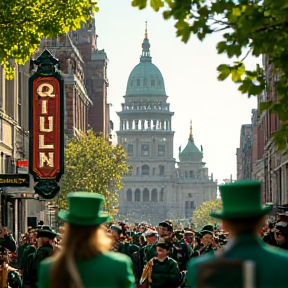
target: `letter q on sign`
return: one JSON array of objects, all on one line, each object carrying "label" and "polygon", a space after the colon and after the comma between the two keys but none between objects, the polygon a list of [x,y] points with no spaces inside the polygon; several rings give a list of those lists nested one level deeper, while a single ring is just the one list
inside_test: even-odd
[{"label": "letter q on sign", "polygon": [[54,88],[53,85],[52,85],[48,83],[43,83],[39,85],[37,89],[37,94],[41,97],[49,97],[54,98],[55,96],[56,95],[52,92],[54,92]]}]

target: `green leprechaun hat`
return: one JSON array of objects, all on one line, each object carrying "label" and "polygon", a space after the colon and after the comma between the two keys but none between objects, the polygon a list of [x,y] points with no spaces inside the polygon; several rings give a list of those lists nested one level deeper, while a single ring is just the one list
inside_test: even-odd
[{"label": "green leprechaun hat", "polygon": [[101,194],[88,192],[72,192],[68,194],[68,201],[69,211],[59,210],[58,217],[68,223],[76,225],[81,225],[86,226],[99,225],[105,222],[109,219],[109,215],[100,212],[101,207],[104,202],[104,198]]},{"label": "green leprechaun hat", "polygon": [[226,219],[247,218],[261,216],[269,213],[272,208],[271,204],[265,206],[261,205],[261,181],[250,181],[246,180],[244,181],[238,181],[231,183],[227,183],[219,186],[219,188],[222,200],[222,205],[223,207],[221,211],[214,211],[210,213],[211,217],[222,219]]}]

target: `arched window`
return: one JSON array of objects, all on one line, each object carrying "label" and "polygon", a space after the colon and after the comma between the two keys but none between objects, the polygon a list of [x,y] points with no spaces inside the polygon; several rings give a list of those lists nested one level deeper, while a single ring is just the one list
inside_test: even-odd
[{"label": "arched window", "polygon": [[150,169],[148,165],[143,165],[142,168],[142,175],[149,175],[149,171]]},{"label": "arched window", "polygon": [[143,193],[143,202],[149,202],[150,198],[149,200],[150,197],[149,196],[149,190],[146,188],[144,188]]},{"label": "arched window", "polygon": [[136,189],[135,192],[135,200],[136,202],[140,202],[140,189]]},{"label": "arched window", "polygon": [[153,189],[151,195],[151,202],[158,202],[158,194],[157,189]]},{"label": "arched window", "polygon": [[126,193],[126,196],[127,202],[131,202],[132,200],[132,190],[130,189],[128,189]]},{"label": "arched window", "polygon": [[164,188],[161,188],[159,199],[160,202],[163,202],[164,200]]}]

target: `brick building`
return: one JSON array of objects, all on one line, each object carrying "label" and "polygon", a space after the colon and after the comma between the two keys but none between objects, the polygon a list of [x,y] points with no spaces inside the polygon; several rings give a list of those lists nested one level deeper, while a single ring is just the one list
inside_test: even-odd
[{"label": "brick building", "polygon": [[[61,62],[58,68],[64,80],[65,114],[65,133],[66,139],[86,131],[90,127],[97,133],[102,132],[105,138],[109,140],[109,106],[107,102],[107,89],[108,85],[107,74],[107,68],[108,60],[105,51],[97,48],[97,37],[95,29],[95,22],[94,20],[75,31],[71,31],[66,35],[62,35],[55,39],[43,39],[39,48],[35,53],[34,58],[40,55],[47,48]],[[28,64],[16,67],[15,78],[11,80],[6,80],[2,65],[0,68],[0,174],[19,173],[28,173],[28,167],[17,167],[17,163],[28,163],[29,156],[28,105],[29,101],[28,86],[28,80],[31,74],[38,67]],[[20,232],[26,231],[27,225],[35,224],[40,218],[45,219],[48,224],[52,217],[48,216],[44,201],[34,201],[34,191],[31,183],[31,188],[16,188],[8,187],[0,189],[0,222],[13,232],[16,238]]]},{"label": "brick building", "polygon": [[[288,203],[288,157],[287,148],[279,150],[274,141],[273,134],[280,128],[280,122],[276,114],[266,111],[260,113],[259,108],[252,111],[252,119],[251,123],[252,131],[252,152],[251,157],[252,161],[252,170],[251,177],[249,179],[262,181],[262,198],[263,202],[272,202],[276,205],[284,205]],[[271,63],[265,54],[263,57],[263,66],[265,73],[267,88],[261,95],[258,95],[258,107],[260,107],[260,103],[270,101],[276,102],[278,100],[275,85],[278,80],[278,74],[273,71],[273,63]],[[249,145],[249,140],[247,139],[243,141],[244,145]],[[244,160],[248,162],[250,157],[245,155]],[[240,171],[237,172],[240,176]]]}]

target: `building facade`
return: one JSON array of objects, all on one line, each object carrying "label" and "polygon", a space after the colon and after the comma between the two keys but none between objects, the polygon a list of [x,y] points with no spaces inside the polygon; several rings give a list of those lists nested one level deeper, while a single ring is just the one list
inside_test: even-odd
[{"label": "building facade", "polygon": [[[252,111],[252,119],[251,123],[252,131],[252,168],[251,177],[246,179],[258,180],[262,181],[262,199],[263,203],[270,202],[274,203],[275,207],[288,204],[288,155],[287,151],[288,147],[282,150],[279,150],[273,138],[273,133],[277,131],[281,124],[276,114],[274,114],[269,111],[260,111],[259,107],[262,102],[272,101],[274,102],[278,101],[275,86],[278,80],[278,74],[273,71],[273,64],[265,54],[263,57],[263,66],[265,73],[267,88],[261,95],[258,95],[258,109]],[[250,139],[243,140],[243,145],[250,145],[249,143]],[[248,156],[243,158],[247,162],[249,161]],[[240,169],[237,174],[241,175]]]},{"label": "building facade", "polygon": [[[80,30],[70,32],[55,39],[43,39],[38,50],[34,54],[33,58],[37,58],[45,49],[49,49],[54,56],[59,59],[59,70],[64,80],[65,114],[65,139],[80,135],[91,127],[95,133],[102,133],[108,142],[110,133],[109,118],[109,106],[107,102],[107,89],[108,85],[107,74],[107,68],[108,60],[105,51],[97,48],[97,37],[95,29],[95,20],[87,24],[83,24]],[[6,80],[4,70],[0,65],[0,174],[28,173],[29,145],[28,105],[29,99],[28,79],[37,67],[30,62],[22,66],[15,66],[15,76],[13,80]],[[8,227],[16,237],[27,230],[27,226],[34,226],[39,219],[44,219],[46,223],[51,224],[55,216],[45,201],[35,200],[32,178],[30,188],[20,187],[0,187],[0,224]]]},{"label": "building facade", "polygon": [[252,130],[252,124],[243,124],[241,128],[240,141],[240,148],[237,148],[236,157],[237,155],[237,180],[244,180],[251,179],[252,175],[252,147],[253,143]]},{"label": "building facade", "polygon": [[189,142],[184,150],[179,152],[180,160],[176,169],[176,161],[173,155],[173,146],[174,132],[172,128],[172,118],[175,113],[171,111],[165,88],[163,76],[158,68],[152,62],[150,54],[150,45],[146,28],[144,40],[142,44],[142,53],[139,64],[134,67],[129,77],[121,111],[117,113],[120,119],[120,128],[117,132],[118,143],[122,145],[127,153],[131,175],[124,177],[123,182],[124,187],[119,193],[119,210],[118,215],[119,219],[139,222],[148,221],[154,225],[165,219],[191,219],[194,209],[203,202],[216,198],[217,183],[208,178],[208,172],[202,160],[202,154],[195,145],[193,139],[189,137]]}]

